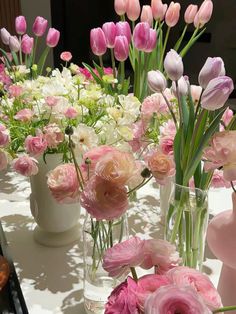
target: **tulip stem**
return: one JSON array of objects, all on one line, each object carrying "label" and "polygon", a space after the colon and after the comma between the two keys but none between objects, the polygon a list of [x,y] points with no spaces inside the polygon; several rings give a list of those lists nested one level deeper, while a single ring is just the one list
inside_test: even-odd
[{"label": "tulip stem", "polygon": [[136,271],[134,267],[130,267],[130,268],[132,275],[133,279],[137,282],[138,281],[138,277]]},{"label": "tulip stem", "polygon": [[168,27],[167,32],[166,34],[164,43],[161,55],[159,66],[160,71],[162,71],[163,67],[163,61],[166,48],[170,32],[170,29],[172,28]]},{"label": "tulip stem", "polygon": [[21,66],[23,62],[22,57],[22,37],[20,34],[19,38],[20,46],[19,54],[20,60],[20,61]]},{"label": "tulip stem", "polygon": [[123,83],[125,79],[125,62],[123,61],[120,62],[121,68],[121,83],[123,86]]},{"label": "tulip stem", "polygon": [[113,75],[115,79],[116,77],[116,72],[115,65],[114,50],[112,47],[110,50],[111,54],[111,59],[112,63]]},{"label": "tulip stem", "polygon": [[211,313],[215,313],[213,314],[217,313],[229,311],[235,310],[236,308],[236,306],[225,306],[227,307],[223,307],[215,310]]},{"label": "tulip stem", "polygon": [[35,40],[34,49],[33,47],[33,52],[32,65],[34,64],[35,60],[36,52],[38,41],[38,37],[36,37]]},{"label": "tulip stem", "polygon": [[177,120],[173,111],[169,102],[167,98],[163,92],[161,92],[162,95],[167,105],[172,117],[176,127],[176,130],[178,126],[177,121]]},{"label": "tulip stem", "polygon": [[103,69],[104,68],[102,56],[99,56],[99,59],[100,65],[103,71]]}]

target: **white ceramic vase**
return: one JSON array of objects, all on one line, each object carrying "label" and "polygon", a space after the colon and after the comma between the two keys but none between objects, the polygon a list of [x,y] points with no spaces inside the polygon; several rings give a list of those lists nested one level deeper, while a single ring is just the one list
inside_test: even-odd
[{"label": "white ceramic vase", "polygon": [[55,247],[63,246],[71,243],[78,239],[80,235],[79,225],[78,221],[80,216],[80,203],[72,204],[59,204],[53,199],[47,186],[47,173],[61,163],[62,158],[62,154],[51,154],[46,156],[46,164],[41,157],[38,162],[39,171],[37,175],[30,177],[31,190],[30,203],[31,212],[37,224],[36,228],[34,230],[34,239],[39,243],[46,246]]}]

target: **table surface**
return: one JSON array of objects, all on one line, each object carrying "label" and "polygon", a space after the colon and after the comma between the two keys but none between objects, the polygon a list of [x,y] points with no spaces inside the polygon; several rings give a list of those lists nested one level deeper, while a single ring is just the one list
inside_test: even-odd
[{"label": "table surface", "polygon": [[[61,313],[68,314],[84,314],[82,291],[83,287],[82,228],[83,212],[80,223],[81,237],[76,243],[59,248],[51,248],[39,245],[33,240],[33,230],[35,226],[34,220],[30,213],[29,204],[30,187],[28,182],[25,178],[9,172],[0,174],[0,217],[10,248],[27,306],[30,314],[57,314]],[[158,189],[153,187],[153,183],[138,191],[138,201],[129,211],[129,225],[131,229],[131,234],[136,234],[142,237],[150,236],[155,237],[160,236],[161,231],[160,216],[158,198]],[[210,217],[223,210],[231,208],[231,190],[219,189],[210,191],[209,198]],[[203,271],[207,273],[216,286],[222,264],[211,253],[207,247]]]}]

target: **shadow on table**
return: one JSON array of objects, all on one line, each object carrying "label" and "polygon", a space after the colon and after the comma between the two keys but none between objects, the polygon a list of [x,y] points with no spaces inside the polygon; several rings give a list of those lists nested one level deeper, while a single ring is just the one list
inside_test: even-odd
[{"label": "shadow on table", "polygon": [[[4,171],[0,173],[0,195],[1,193],[9,195],[9,199],[12,200],[18,200],[18,196],[19,192],[26,200],[29,196],[29,179],[23,176],[22,176],[10,171]],[[8,199],[8,196],[2,196],[6,199]]]},{"label": "shadow on table", "polygon": [[61,307],[61,310],[63,314],[81,314],[85,313],[83,301],[83,289],[77,291],[75,291],[68,295],[63,301],[63,303]]}]

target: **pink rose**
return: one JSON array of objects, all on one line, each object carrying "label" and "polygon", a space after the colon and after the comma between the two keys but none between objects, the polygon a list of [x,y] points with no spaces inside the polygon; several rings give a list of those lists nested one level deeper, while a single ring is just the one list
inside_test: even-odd
[{"label": "pink rose", "polygon": [[28,135],[25,140],[25,148],[28,153],[33,156],[36,157],[42,154],[47,148],[47,143],[45,139],[44,139],[42,135],[36,136],[34,136]]},{"label": "pink rose", "polygon": [[14,97],[18,97],[22,95],[23,91],[23,87],[22,87],[18,85],[12,85],[10,86],[9,86],[8,90],[11,98]]},{"label": "pink rose", "polygon": [[6,125],[0,124],[0,147],[5,147],[9,144],[10,140],[9,130],[6,130],[8,129],[4,126]]},{"label": "pink rose", "polygon": [[145,121],[149,121],[152,117],[155,112],[158,115],[162,114],[166,114],[168,112],[168,108],[166,103],[163,97],[160,93],[155,93],[150,96],[146,97],[142,103],[141,112],[142,119]]},{"label": "pink rose", "polygon": [[61,60],[66,61],[64,62],[68,62],[72,59],[72,55],[71,52],[67,51],[65,51],[61,53],[60,56]]},{"label": "pink rose", "polygon": [[80,192],[79,189],[79,182],[78,182],[76,170],[74,164],[63,164],[58,166],[48,174],[47,184],[53,196],[57,202],[66,204],[75,203],[79,201]]},{"label": "pink rose", "polygon": [[98,220],[106,219],[107,220],[112,220],[121,216],[128,208],[128,202],[127,189],[123,186],[115,184],[109,181],[104,180],[101,178],[96,176],[92,176],[86,185],[84,190],[81,195],[81,204],[92,216]]},{"label": "pink rose", "polygon": [[170,286],[165,286],[160,288],[154,293],[148,297],[145,303],[144,309],[146,314],[174,314],[178,313],[185,314],[210,314],[210,312],[196,292],[190,287],[179,287],[172,285],[168,285]]},{"label": "pink rose", "polygon": [[215,288],[209,279],[206,275],[194,269],[187,267],[183,266],[179,266],[167,271],[166,275],[174,284],[181,288],[189,286],[193,288],[204,301],[210,310],[213,310],[222,306],[221,300],[220,296]]},{"label": "pink rose", "polygon": [[44,134],[43,136],[47,143],[47,146],[51,148],[56,148],[64,139],[64,135],[61,130],[58,126],[58,125],[54,123],[48,125],[43,128]]},{"label": "pink rose", "polygon": [[136,293],[135,295],[137,285],[135,281],[130,277],[128,277],[126,281],[117,286],[112,292],[108,299],[108,301],[105,307],[105,314],[139,314],[139,313],[137,305]]},{"label": "pink rose", "polygon": [[34,158],[27,156],[29,155],[25,155],[13,160],[13,168],[16,172],[20,174],[28,177],[32,175],[36,175],[38,173],[37,160],[34,159]]},{"label": "pink rose", "polygon": [[1,171],[7,168],[8,162],[8,157],[6,153],[6,152],[0,150],[0,171]]},{"label": "pink rose", "polygon": [[78,112],[74,107],[70,107],[66,109],[64,113],[65,117],[69,119],[73,119],[77,117],[79,113]]},{"label": "pink rose", "polygon": [[127,275],[130,271],[130,267],[134,267],[140,265],[143,260],[143,248],[144,242],[138,237],[132,237],[132,238],[117,244],[110,248],[106,251],[103,260],[103,267],[109,274],[109,276],[115,277],[119,277],[124,274]]},{"label": "pink rose", "polygon": [[26,122],[31,121],[32,118],[34,114],[32,110],[28,109],[24,108],[26,109],[23,109],[17,112],[15,116],[14,117],[15,120],[20,120],[18,121]]}]

